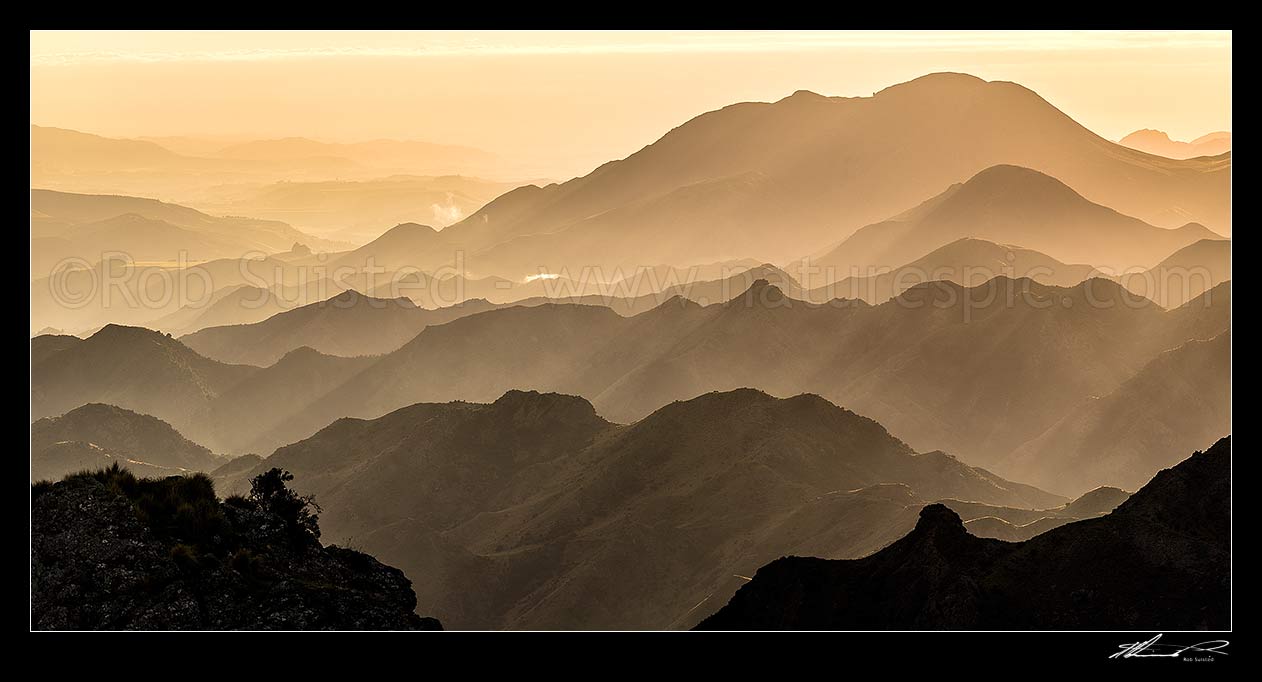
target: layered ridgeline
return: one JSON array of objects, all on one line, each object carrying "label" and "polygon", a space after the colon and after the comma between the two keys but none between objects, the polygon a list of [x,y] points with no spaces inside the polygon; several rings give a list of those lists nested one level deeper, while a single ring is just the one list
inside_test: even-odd
[{"label": "layered ridgeline", "polygon": [[[413,264],[423,269],[450,262],[453,247],[465,252],[470,269],[516,278],[565,267],[631,268],[652,263],[704,262],[749,257],[784,263],[835,243],[858,229],[897,214],[994,165],[1023,166],[1058,179],[1091,201],[1153,225],[1172,228],[1194,222],[1229,236],[1230,156],[1175,161],[1126,148],[1096,136],[1031,91],[1016,84],[947,73],[930,75],[885,89],[869,97],[826,97],[803,91],[774,103],[740,103],[698,116],[625,159],[608,163],[585,176],[547,187],[527,186],[509,192],[442,232],[450,246],[437,253],[413,255]],[[1084,260],[1050,253],[1077,263]],[[908,258],[882,265],[902,265]]]},{"label": "layered ridgeline", "polygon": [[407,298],[383,299],[348,291],[335,297],[275,315],[257,323],[209,327],[179,338],[181,342],[203,355],[223,362],[268,365],[297,348],[308,347],[326,354],[344,356],[381,355],[399,349],[427,326],[441,324],[470,315],[503,307],[569,303],[604,306],[621,315],[630,316],[645,312],[678,295],[705,303],[723,303],[744,293],[756,280],[768,280],[801,297],[801,290],[790,275],[768,264],[738,270],[720,279],[694,280],[700,269],[658,274],[648,269],[629,282],[609,283],[605,294],[578,295],[565,282],[543,292],[551,295],[529,297],[512,303],[492,303],[485,299],[471,299],[437,309],[420,308]]},{"label": "layered ridgeline", "polygon": [[497,182],[459,175],[421,176],[409,174],[355,181],[331,180],[299,182],[287,181],[266,184],[221,186],[201,189],[189,201],[201,210],[221,215],[267,216],[326,237],[364,244],[377,236],[385,226],[418,221],[443,227],[471,214],[491,200],[516,187],[513,183]]},{"label": "layered ridgeline", "polygon": [[[547,304],[491,310],[425,328],[399,349],[378,358],[341,358],[305,351],[265,369],[215,362],[162,335],[135,328],[108,327],[86,340],[68,342],[54,335],[33,339],[33,355],[48,356],[32,367],[34,417],[57,415],[88,401],[106,402],[156,416],[219,453],[263,453],[308,436],[342,416],[374,418],[415,402],[490,401],[517,387],[588,397],[602,417],[627,424],[666,404],[716,390],[756,387],[781,397],[809,391],[874,418],[918,450],[942,449],[984,466],[1001,466],[1011,453],[1047,431],[1093,396],[1108,396],[1160,354],[1192,340],[1208,340],[1229,329],[1230,283],[1169,312],[1107,280],[1093,279],[1070,288],[1001,277],[970,289],[948,282],[923,283],[878,306],[842,301],[817,306],[793,299],[763,280],[728,302],[702,306],[678,296],[640,315],[625,317],[604,306]],[[1169,401],[1205,401],[1187,382],[1169,381]],[[1132,489],[1134,481],[1097,480],[1057,491],[1074,495],[1103,484]],[[1178,456],[1171,448],[1154,443],[1161,457]],[[1216,391],[1228,395],[1228,376],[1221,376]],[[1021,480],[1023,471],[1015,466],[1000,472]]]},{"label": "layered ridgeline", "polygon": [[632,425],[620,426],[600,418],[589,402],[571,396],[512,391],[491,403],[414,404],[374,420],[340,419],[306,440],[281,448],[249,471],[224,472],[218,484],[225,490],[242,490],[247,477],[276,466],[293,472],[298,491],[315,495],[324,510],[320,521],[326,538],[349,542],[406,571],[425,610],[455,628],[687,628],[725,600],[754,568],[789,551],[855,558],[874,551],[909,530],[923,501],[951,498],[982,503],[992,509],[1055,509],[1066,500],[970,466],[940,452],[917,454],[875,422],[808,394],[781,400],[747,388],[670,404]]},{"label": "layered ridgeline", "polygon": [[347,357],[383,354],[396,349],[427,326],[447,322],[462,316],[490,309],[491,305],[484,301],[472,301],[436,310],[420,309],[408,298],[382,299],[366,296],[355,291],[347,291],[333,298],[280,313],[255,324],[210,327],[180,338],[181,342],[203,355],[223,361],[264,366],[272,364],[293,350],[305,346],[322,353]]},{"label": "layered ridgeline", "polygon": [[81,406],[57,417],[38,419],[31,427],[31,481],[54,480],[67,474],[84,470],[105,468],[116,462],[134,472],[146,476],[182,475],[194,472],[209,472],[227,463],[229,458],[216,455],[206,448],[185,438],[167,423],[153,417],[110,405],[94,403]]},{"label": "layered ridgeline", "polygon": [[239,258],[251,252],[275,253],[288,251],[296,242],[322,250],[345,248],[346,244],[319,239],[278,221],[236,217],[217,217],[183,206],[140,197],[81,194],[31,189],[32,254],[32,279],[48,276],[53,265],[62,259],[74,257],[95,264],[106,252],[123,252],[136,261],[174,261],[181,256],[192,262],[221,258]]},{"label": "layered ridgeline", "polygon": [[1044,509],[1030,509],[1003,507],[968,501],[946,499],[938,502],[954,512],[960,517],[969,533],[975,536],[1010,541],[1023,541],[1054,528],[1073,522],[1096,517],[1109,513],[1130,496],[1129,492],[1110,486],[1103,486],[1085,493],[1074,500],[1054,508]]},{"label": "layered ridgeline", "polygon": [[267,257],[217,259],[182,268],[175,263],[138,263],[115,255],[89,266],[39,277],[31,282],[31,331],[48,327],[85,335],[108,324],[144,325],[170,332],[197,326],[201,314],[213,315],[208,321],[216,324],[256,322],[282,310],[331,297],[351,287],[272,255]]},{"label": "layered ridgeline", "polygon": [[[795,265],[795,272],[807,265],[817,269],[809,278],[803,270],[802,278],[811,286],[822,286],[850,276],[867,276],[872,269],[888,269],[912,262],[949,243],[969,237],[1016,245],[1068,263],[1090,263],[1111,276],[1150,267],[1176,250],[1202,239],[1223,238],[1200,224],[1190,223],[1176,229],[1164,229],[1117,211],[1112,206],[1093,203],[1059,179],[1026,167],[1000,165],[988,168],[906,212],[862,228],[832,248]],[[995,263],[993,257],[961,264],[979,268],[993,262],[991,276],[1009,273],[1003,268],[1018,266],[1016,252]],[[1051,267],[1051,276],[1070,277],[1081,272],[1081,267],[1052,263],[1031,263],[1028,267]]]},{"label": "layered ridgeline", "polygon": [[217,498],[211,480],[203,474],[141,479],[115,463],[111,468],[75,474],[57,483],[41,482],[32,487],[31,529],[32,627],[39,630],[309,630],[442,629],[436,620],[415,615],[416,597],[404,573],[360,552],[321,544],[318,520],[307,503],[286,487],[283,472],[275,471],[260,477],[248,497]]},{"label": "layered ridgeline", "polygon": [[[422,175],[503,171],[502,162],[486,152],[472,148],[408,140],[377,140],[353,143],[327,143],[301,138],[262,140],[185,137],[111,138],[68,129],[31,125],[31,185],[70,192],[159,195],[198,205],[211,212],[242,215],[238,209],[258,206],[253,200],[266,202],[281,220],[299,215],[281,217],[288,202],[319,189],[340,189],[338,197],[310,197],[307,208],[345,216],[344,211],[367,203],[390,205],[395,192],[406,191],[416,202],[412,208],[430,213],[435,202],[450,210],[464,206],[462,199],[496,189],[497,184],[482,188],[463,177],[392,177],[402,173]],[[317,220],[304,225],[318,232],[329,230],[329,226]],[[338,182],[321,185],[312,181],[333,180],[376,180],[364,183]]]},{"label": "layered ridgeline", "polygon": [[[813,306],[788,298],[764,282],[728,303],[702,306],[677,298],[649,312],[625,319],[602,307],[552,305],[491,311],[424,330],[413,340],[314,402],[275,435],[284,442],[302,437],[341,416],[374,417],[413,402],[458,399],[485,401],[518,386],[588,396],[602,416],[618,422],[634,421],[666,403],[712,391],[751,386],[782,396],[809,390],[877,419],[905,440],[922,449],[942,448],[984,465],[995,461],[1044,431],[1090,396],[1107,394],[1161,352],[1193,338],[1208,338],[1227,328],[1227,301],[1215,296],[1207,308],[1166,312],[1151,303],[1132,304],[1128,293],[1101,279],[1066,289],[1043,287],[1027,280],[998,279],[970,290],[947,283],[924,284],[879,307],[857,304]],[[1066,343],[1084,349],[1082,355],[1065,356]]]},{"label": "layered ridgeline", "polygon": [[[591,282],[612,282],[645,266],[741,261],[792,263],[811,253],[835,273],[826,282],[809,279],[807,288],[906,264],[959,238],[976,237],[1038,251],[1065,263],[1149,267],[1176,249],[1199,239],[1230,235],[1229,201],[1230,155],[1177,161],[1147,154],[1100,139],[1030,91],[1011,83],[990,83],[962,74],[934,74],[861,98],[829,98],[802,91],[776,103],[742,103],[696,117],[626,159],[605,164],[588,175],[559,185],[525,186],[508,192],[461,221],[439,231],[411,219],[360,248],[323,256],[334,248],[273,221],[213,217],[185,208],[142,199],[40,192],[33,222],[32,331],[48,327],[79,333],[111,323],[139,324],[187,334],[193,327],[154,321],[241,284],[267,289],[302,288],[290,307],[320,301],[348,288],[379,298],[407,296],[426,309],[446,306],[469,297],[500,303],[544,294],[539,274],[577,280],[575,296],[592,295]],[[120,268],[114,263],[49,281],[46,261],[60,254],[90,251],[96,264],[101,246],[165,263],[177,258],[169,249],[182,244],[194,259],[218,258],[210,291],[186,296],[149,291],[176,273],[153,263],[130,268],[119,284],[132,300],[142,288],[148,302],[140,305],[100,300],[91,283]],[[337,280],[313,295],[304,288],[326,279],[315,268],[334,265],[360,269],[372,264],[393,277],[407,268],[415,286],[383,290],[361,273]],[[239,261],[241,234],[275,257],[265,267]],[[118,157],[171,154],[148,143],[116,140]],[[909,215],[917,217],[914,239],[897,240]],[[864,240],[833,248],[865,224]],[[94,202],[103,210],[83,211],[60,204]],[[70,308],[54,291],[77,292]],[[227,253],[218,246],[226,236],[234,239]],[[244,316],[223,322],[254,322],[261,318]],[[243,278],[240,270],[268,270]]]},{"label": "layered ridgeline", "polygon": [[328,356],[305,347],[294,350],[269,367],[224,364],[201,356],[167,335],[140,328],[109,325],[87,339],[62,336],[40,336],[32,340],[32,416],[36,418],[57,416],[88,402],[109,403],[159,418],[194,440],[218,452],[238,454],[254,450],[269,452],[275,447],[252,448],[261,435],[276,433],[277,424],[310,407],[311,400],[327,393],[371,365],[372,359]]},{"label": "layered ridgeline", "polygon": [[1000,467],[1005,471],[1021,471],[1023,479],[1056,490],[1074,491],[1103,482],[1131,489],[1143,484],[1151,472],[1177,463],[1179,449],[1189,450],[1231,429],[1231,338],[1228,330],[1208,340],[1194,340],[1159,355],[1110,393],[1089,398],[1044,433],[1014,451]]},{"label": "layered ridgeline", "polygon": [[[1067,264],[1040,252],[1011,244],[1002,244],[971,237],[964,237],[940,247],[927,254],[899,267],[873,267],[874,274],[848,276],[814,288],[802,295],[795,295],[786,290],[791,297],[817,302],[827,302],[837,298],[858,299],[874,305],[884,302],[919,284],[934,281],[948,281],[968,287],[976,286],[1000,275],[1012,278],[1027,277],[1040,284],[1063,287],[1071,287],[1093,277],[1108,277],[1105,273],[1090,264]],[[800,273],[810,281],[827,277],[827,272]]]},{"label": "layered ridgeline", "polygon": [[1023,542],[1011,543],[971,536],[955,513],[941,505],[925,506],[912,533],[867,558],[847,562],[787,556],[765,566],[720,610],[700,624],[701,629],[727,630],[750,629],[989,629],[1224,630],[1231,627],[1231,450],[1229,437],[1154,476],[1150,482],[1105,517],[1065,525]]},{"label": "layered ridgeline", "polygon": [[1133,132],[1119,140],[1120,145],[1149,153],[1174,159],[1185,159],[1203,156],[1216,156],[1232,151],[1232,133],[1224,131],[1209,133],[1188,142],[1172,140],[1165,132],[1152,129],[1144,129]]},{"label": "layered ridgeline", "polygon": [[1167,307],[1177,307],[1230,280],[1232,276],[1230,240],[1214,239],[1204,239],[1195,242],[1173,253],[1151,268],[1141,272],[1128,273],[1120,278],[1127,288],[1139,295],[1149,298]]}]

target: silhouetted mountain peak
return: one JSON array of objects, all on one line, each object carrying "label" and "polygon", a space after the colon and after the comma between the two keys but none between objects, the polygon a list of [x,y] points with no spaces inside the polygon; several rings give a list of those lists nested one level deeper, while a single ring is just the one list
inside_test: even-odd
[{"label": "silhouetted mountain peak", "polygon": [[980,171],[967,181],[945,201],[942,208],[954,205],[976,206],[971,202],[1001,199],[1009,199],[1023,205],[1033,202],[1037,204],[1053,201],[1088,204],[1087,200],[1058,179],[1033,169],[1009,164],[998,164]]},{"label": "silhouetted mountain peak", "polygon": [[657,311],[664,313],[677,310],[697,310],[702,308],[703,306],[695,301],[681,294],[674,294],[652,309],[643,314],[648,314]]},{"label": "silhouetted mountain peak", "polygon": [[582,397],[551,392],[527,391],[513,389],[506,392],[491,405],[491,409],[518,424],[543,424],[560,422],[581,423],[599,419],[592,404]]},{"label": "silhouetted mountain peak", "polygon": [[958,515],[941,503],[925,506],[912,533],[863,559],[832,561],[787,556],[762,567],[719,612],[702,622],[698,629],[942,629],[1053,630],[1095,627],[1102,629],[1220,629],[1230,620],[1230,437],[1158,475],[1116,509],[1094,520],[1066,524],[1023,541],[1011,542],[975,537],[967,532]]},{"label": "silhouetted mountain peak", "polygon": [[1207,236],[1201,241],[1208,240],[1215,241],[1220,240],[1224,240],[1224,238],[1198,222],[1189,222],[1174,230],[1180,232],[1207,233],[1214,236]]},{"label": "silhouetted mountain peak", "polygon": [[161,342],[171,340],[168,335],[143,327],[122,325],[111,323],[104,326],[88,338],[98,343],[130,342],[148,340]]},{"label": "silhouetted mountain peak", "polygon": [[431,226],[412,222],[408,222],[399,224],[387,231],[383,236],[393,234],[406,234],[411,233],[432,234],[436,234],[440,231]]},{"label": "silhouetted mountain peak", "polygon": [[301,346],[286,353],[278,360],[276,364],[298,362],[314,358],[331,357],[314,349],[309,346]]},{"label": "silhouetted mountain peak", "polygon": [[946,505],[935,503],[926,506],[921,510],[917,524],[913,532],[914,535],[937,534],[962,535],[967,532],[960,516]]},{"label": "silhouetted mountain peak", "polygon": [[757,278],[745,292],[733,298],[723,305],[728,308],[739,308],[762,307],[778,304],[787,297],[780,288],[765,278]]},{"label": "silhouetted mountain peak", "polygon": [[829,97],[806,89],[799,89],[789,96],[782,99],[781,102],[787,102],[789,101],[796,102],[828,101]]},{"label": "silhouetted mountain peak", "polygon": [[399,297],[391,299],[372,297],[352,289],[348,289],[324,301],[321,305],[331,305],[339,307],[360,306],[398,305],[407,308],[416,308],[415,302],[406,297]]},{"label": "silhouetted mountain peak", "polygon": [[890,86],[875,93],[876,96],[915,94],[953,90],[973,89],[990,84],[986,80],[969,74],[956,72],[935,72],[901,83]]},{"label": "silhouetted mountain peak", "polygon": [[1120,143],[1125,144],[1147,140],[1157,140],[1167,142],[1172,141],[1167,132],[1154,129],[1141,129],[1129,134],[1122,139]]}]

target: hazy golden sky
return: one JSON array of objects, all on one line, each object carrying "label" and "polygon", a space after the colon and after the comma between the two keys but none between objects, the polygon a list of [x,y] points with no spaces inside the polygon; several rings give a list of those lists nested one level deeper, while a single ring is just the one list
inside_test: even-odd
[{"label": "hazy golden sky", "polygon": [[987,79],[1019,81],[1103,137],[1116,139],[1138,128],[1158,128],[1183,141],[1231,127],[1231,32],[208,32],[31,32],[31,122],[112,136],[173,135],[302,136],[331,141],[402,138],[477,146],[529,164],[556,178],[585,173],[603,161],[624,157],[695,115],[742,100],[774,101],[802,88],[828,95],[859,96],[935,71],[961,71]]}]

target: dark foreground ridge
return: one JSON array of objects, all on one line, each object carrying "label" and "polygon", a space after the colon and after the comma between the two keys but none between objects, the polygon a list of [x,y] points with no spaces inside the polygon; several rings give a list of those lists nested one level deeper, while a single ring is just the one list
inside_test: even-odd
[{"label": "dark foreground ridge", "polygon": [[1230,624],[1230,436],[1161,473],[1114,511],[1100,518],[1068,524],[1018,544],[968,535],[956,513],[939,504],[925,506],[913,532],[869,557],[853,560],[784,557],[765,566],[723,608],[696,627],[704,630],[929,629],[1139,629],[1143,630],[1228,629]]},{"label": "dark foreground ridge", "polygon": [[312,629],[385,630],[442,629],[437,620],[415,615],[416,597],[409,580],[399,570],[357,551],[320,544],[317,520],[309,501],[288,490],[278,469],[247,497],[234,496],[220,502],[208,477],[201,475],[140,480],[116,465],[109,469],[72,475],[55,484],[39,483],[32,487],[32,628],[40,630],[308,630]]}]

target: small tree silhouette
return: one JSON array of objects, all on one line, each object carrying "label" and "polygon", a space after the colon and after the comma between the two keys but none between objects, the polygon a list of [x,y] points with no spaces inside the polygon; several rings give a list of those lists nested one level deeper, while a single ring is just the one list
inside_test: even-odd
[{"label": "small tree silhouette", "polygon": [[293,534],[298,538],[309,536],[317,540],[321,537],[317,519],[321,509],[312,496],[302,496],[287,487],[286,483],[293,480],[293,474],[278,468],[272,468],[266,472],[255,476],[251,481],[251,490],[248,498],[261,507],[285,520]]}]

